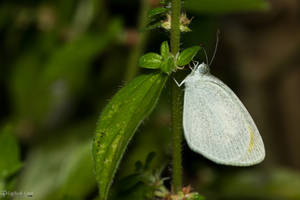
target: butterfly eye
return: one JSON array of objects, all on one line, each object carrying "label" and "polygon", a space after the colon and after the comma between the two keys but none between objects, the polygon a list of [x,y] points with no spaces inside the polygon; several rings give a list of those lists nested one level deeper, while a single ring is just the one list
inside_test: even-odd
[{"label": "butterfly eye", "polygon": [[201,74],[205,74],[209,72],[209,68],[208,65],[207,65],[203,63],[200,65],[199,64],[198,70]]}]

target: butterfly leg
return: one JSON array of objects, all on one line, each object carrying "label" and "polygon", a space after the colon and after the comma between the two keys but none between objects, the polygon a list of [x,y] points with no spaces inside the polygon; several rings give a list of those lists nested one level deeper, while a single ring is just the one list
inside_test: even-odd
[{"label": "butterfly leg", "polygon": [[185,79],[180,83],[178,83],[176,79],[173,77],[174,82],[175,82],[178,87],[181,87],[185,81]]},{"label": "butterfly leg", "polygon": [[198,61],[193,61],[194,69],[193,71],[198,67],[199,63]]}]

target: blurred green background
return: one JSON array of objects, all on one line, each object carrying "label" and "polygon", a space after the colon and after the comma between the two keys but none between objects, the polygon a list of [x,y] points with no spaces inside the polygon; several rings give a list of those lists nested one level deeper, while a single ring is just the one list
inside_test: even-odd
[{"label": "blurred green background", "polygon": [[[41,0],[15,1],[5,0],[0,2],[0,195],[0,199],[18,199],[17,194],[8,193],[22,191],[29,194],[20,196],[24,199],[96,199],[97,189],[92,165],[91,142],[99,115],[104,107],[115,92],[138,73],[143,73],[137,66],[137,58],[145,52],[152,51],[158,52],[160,44],[169,38],[169,33],[161,29],[144,31],[148,20],[146,13],[152,7],[159,5],[158,0],[63,0]],[[299,130],[300,110],[300,2],[296,0],[223,0],[185,0],[182,8],[193,21],[190,26],[192,32],[182,34],[181,47],[185,48],[194,45],[204,45],[211,59],[215,47],[216,33],[220,29],[220,41],[216,56],[211,68],[212,73],[225,82],[241,99],[253,117],[265,142],[267,159],[256,167],[240,168],[216,165],[190,150],[184,141],[183,146],[184,185],[191,184],[194,190],[205,196],[209,200],[300,200],[300,134]],[[116,189],[120,179],[134,173],[136,160],[144,161],[150,152],[157,152],[151,167],[158,168],[171,160],[170,125],[170,93],[167,86],[156,109],[138,130],[123,159],[114,183]],[[162,173],[162,177],[170,177],[171,167],[168,165]],[[204,57],[200,54],[197,59],[204,61]],[[123,199],[143,199],[123,197]]]}]

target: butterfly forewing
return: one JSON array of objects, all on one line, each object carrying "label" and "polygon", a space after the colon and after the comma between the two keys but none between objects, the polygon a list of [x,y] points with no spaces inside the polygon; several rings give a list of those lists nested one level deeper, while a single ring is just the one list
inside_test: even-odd
[{"label": "butterfly forewing", "polygon": [[229,163],[227,164],[238,166],[248,166],[260,163],[265,157],[265,151],[264,144],[257,127],[254,121],[249,113],[243,104],[240,100],[230,88],[220,80],[217,78],[209,74],[208,79],[221,87],[224,91],[230,95],[234,103],[235,102],[239,105],[240,111],[244,116],[247,122],[248,131],[250,135],[250,142],[248,146],[246,154],[244,155],[239,159]]},{"label": "butterfly forewing", "polygon": [[[250,143],[257,141],[257,128],[252,126],[252,122],[253,120],[249,114],[244,112],[244,107],[240,101],[228,87],[218,79],[208,74],[209,75],[202,75],[192,81],[186,81],[185,85],[184,108],[184,112],[183,123],[185,136],[189,145],[193,150],[214,161],[221,164],[238,165],[242,165],[248,162],[239,163],[240,160],[249,159],[248,157],[252,155],[252,149],[249,150]],[[251,138],[250,129],[253,133],[253,138]],[[250,123],[248,117],[251,118],[251,122]],[[251,148],[256,149],[256,147]]]}]

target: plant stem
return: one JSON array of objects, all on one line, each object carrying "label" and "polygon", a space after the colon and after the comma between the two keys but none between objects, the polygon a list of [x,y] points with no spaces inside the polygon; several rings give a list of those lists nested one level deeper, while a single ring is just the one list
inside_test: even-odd
[{"label": "plant stem", "polygon": [[147,16],[147,14],[151,6],[149,0],[141,0],[141,5],[139,17],[138,28],[138,37],[137,42],[133,48],[129,57],[129,59],[127,65],[127,70],[125,76],[125,80],[126,82],[130,80],[138,73],[138,69],[139,69],[137,64],[140,56],[146,44],[146,41],[148,37],[148,31],[140,31],[146,27],[148,21]]},{"label": "plant stem", "polygon": [[181,0],[172,0],[171,17],[171,50],[173,55],[175,55],[178,53],[180,45],[180,22],[181,4]]},{"label": "plant stem", "polygon": [[[172,127],[173,157],[172,179],[173,181],[173,192],[177,192],[181,189],[182,185],[182,158],[181,154],[182,130],[182,90],[176,85],[174,81],[171,81],[172,105]],[[181,0],[172,0],[171,15],[171,51],[174,56],[179,52],[180,44],[180,22],[181,4]]]}]

